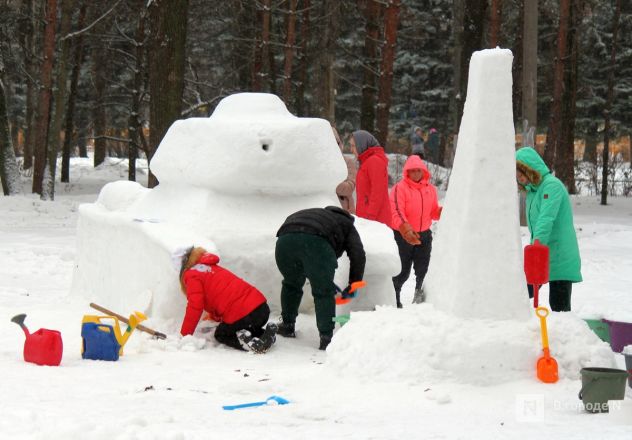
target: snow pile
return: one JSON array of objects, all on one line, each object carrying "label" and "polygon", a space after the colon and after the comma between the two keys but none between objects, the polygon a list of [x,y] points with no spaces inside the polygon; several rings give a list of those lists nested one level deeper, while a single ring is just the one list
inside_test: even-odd
[{"label": "snow pile", "polygon": [[468,90],[453,169],[441,219],[438,224],[429,270],[424,285],[429,301],[438,308],[461,317],[469,317],[522,320],[528,318],[528,302],[523,268],[519,221],[517,184],[515,179],[514,132],[512,113],[512,53],[505,49],[491,49],[473,53],[470,64]]},{"label": "snow pile", "polygon": [[[539,320],[534,313],[528,321],[481,319],[463,319],[436,309],[430,304],[419,304],[404,309],[380,308],[374,312],[355,312],[351,314],[351,320],[338,331],[328,349],[328,366],[339,372],[373,381],[406,381],[412,384],[428,384],[449,381],[479,385],[492,385],[532,377],[536,380],[536,363],[542,352]],[[557,360],[560,378],[579,379],[580,369],[587,366],[614,367],[614,356],[608,344],[601,341],[582,320],[570,313],[551,313],[547,321],[551,355]]]},{"label": "snow pile", "polygon": [[[152,159],[151,168],[161,184],[149,191],[131,182],[114,182],[103,187],[97,202],[80,206],[77,234],[77,265],[73,279],[72,293],[125,313],[138,310],[162,319],[182,319],[185,304],[177,279],[178,270],[171,264],[171,254],[177,249],[194,245],[205,247],[220,256],[222,265],[258,288],[265,294],[273,310],[279,311],[281,277],[274,260],[276,232],[287,216],[300,209],[338,205],[334,187],[346,177],[346,167],[329,123],[323,119],[299,118],[290,114],[277,96],[268,94],[246,93],[228,96],[220,103],[210,118],[194,118],[178,121],[171,126]],[[359,219],[356,223],[367,253],[366,280],[369,284],[363,293],[363,299],[354,304],[354,310],[371,310],[377,304],[390,304],[395,301],[391,277],[399,271],[399,258],[390,228],[375,222]],[[348,282],[348,264],[343,257],[335,281],[343,288]],[[303,312],[314,306],[312,300],[303,301]]]}]

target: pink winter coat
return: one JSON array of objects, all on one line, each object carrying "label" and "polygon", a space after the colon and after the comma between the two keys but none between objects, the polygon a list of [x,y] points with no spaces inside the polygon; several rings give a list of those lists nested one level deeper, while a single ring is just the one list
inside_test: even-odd
[{"label": "pink winter coat", "polygon": [[357,195],[356,212],[356,216],[372,220],[377,221],[389,226],[391,221],[391,209],[388,196],[388,159],[385,154],[383,148],[379,146],[375,146],[369,148],[359,155],[360,166],[356,178],[356,191]]},{"label": "pink winter coat", "polygon": [[[403,173],[404,178],[391,189],[389,200],[391,205],[392,217],[391,227],[396,231],[404,223],[409,223],[416,232],[422,232],[429,229],[433,220],[438,220],[441,213],[441,208],[438,203],[437,191],[436,187],[429,182],[431,176],[424,162],[416,155],[411,155],[407,160],[404,166]],[[409,178],[408,173],[412,169],[422,169],[423,175],[419,182],[415,182]]]}]

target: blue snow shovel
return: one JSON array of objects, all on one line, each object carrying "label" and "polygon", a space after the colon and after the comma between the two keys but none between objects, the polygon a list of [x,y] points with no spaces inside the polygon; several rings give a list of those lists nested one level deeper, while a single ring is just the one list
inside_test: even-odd
[{"label": "blue snow shovel", "polygon": [[245,408],[262,406],[266,405],[275,404],[282,405],[290,403],[287,399],[274,395],[269,397],[264,401],[255,402],[233,405],[227,405],[223,406],[223,410],[232,410]]}]

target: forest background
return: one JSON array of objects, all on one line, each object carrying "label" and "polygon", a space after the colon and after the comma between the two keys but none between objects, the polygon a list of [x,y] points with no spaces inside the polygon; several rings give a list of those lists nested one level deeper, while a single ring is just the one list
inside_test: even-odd
[{"label": "forest background", "polygon": [[[621,0],[79,0],[0,0],[0,175],[5,196],[19,192],[19,176],[32,176],[32,191],[45,199],[54,199],[56,179],[69,182],[69,157],[93,152],[96,167],[108,156],[130,159],[128,178],[136,181],[135,158],[152,156],[168,128],[177,119],[209,116],[223,97],[241,91],[276,93],[294,115],[328,119],[344,137],[357,128],[373,132],[389,153],[410,153],[409,138],[414,126],[439,132],[440,155],[434,161],[450,168],[466,95],[469,60],[473,51],[500,46],[513,51],[515,146],[534,145],[572,194],[585,184],[600,190],[603,205],[609,195],[632,195],[632,171],[630,167],[630,132],[632,125],[632,2]],[[159,183],[150,172],[148,187]]]}]

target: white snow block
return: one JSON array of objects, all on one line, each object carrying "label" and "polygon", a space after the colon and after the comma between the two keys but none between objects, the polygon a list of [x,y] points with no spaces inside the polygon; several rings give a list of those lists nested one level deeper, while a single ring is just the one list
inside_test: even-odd
[{"label": "white snow block", "polygon": [[[210,118],[193,118],[175,122],[164,137],[151,162],[151,169],[161,183],[150,191],[133,182],[115,182],[104,186],[96,203],[82,205],[79,211],[77,257],[72,292],[125,315],[136,309],[179,324],[184,314],[185,301],[180,291],[177,268],[172,267],[171,254],[178,248],[194,245],[204,247],[220,256],[220,264],[262,291],[274,312],[280,311],[281,275],[277,269],[274,256],[277,231],[287,216],[300,209],[338,205],[335,188],[346,176],[346,166],[329,123],[324,119],[294,117],[276,95],[245,93],[230,96],[221,101]],[[351,307],[355,310],[371,310],[378,304],[395,303],[391,277],[399,272],[399,258],[391,229],[375,222],[358,220],[357,225],[367,253],[365,277],[369,285]],[[345,288],[348,275],[348,265],[344,256],[336,278]],[[313,310],[310,288],[307,282],[301,311]]]},{"label": "white snow block", "polygon": [[506,49],[490,49],[473,53],[470,64],[468,89],[453,168],[441,218],[437,230],[429,269],[424,285],[428,300],[439,309],[461,317],[526,320],[529,316],[529,304],[523,265],[523,253],[520,236],[517,187],[515,173],[515,138],[512,110],[512,52]]}]

